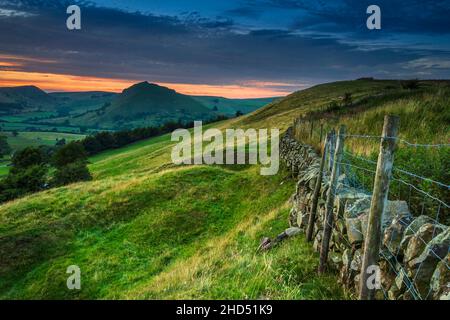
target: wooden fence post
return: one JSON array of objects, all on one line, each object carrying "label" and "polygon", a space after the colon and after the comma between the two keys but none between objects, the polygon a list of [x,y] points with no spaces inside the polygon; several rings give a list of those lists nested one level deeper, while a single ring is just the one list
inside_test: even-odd
[{"label": "wooden fence post", "polygon": [[309,136],[311,142],[312,140],[313,134],[314,124],[314,120],[312,119],[310,119],[310,134]]},{"label": "wooden fence post", "polygon": [[327,194],[326,209],[325,224],[323,233],[321,249],[320,254],[320,262],[318,272],[323,273],[327,264],[329,245],[330,240],[334,221],[333,212],[334,202],[337,184],[337,181],[339,177],[340,165],[342,158],[343,149],[345,137],[345,126],[342,125],[339,131],[337,140],[336,149],[334,153],[334,158],[333,167],[331,175],[330,184]]},{"label": "wooden fence post", "polygon": [[336,143],[336,133],[334,129],[332,129],[331,134],[329,145],[328,156],[328,164],[327,169],[330,174],[331,174],[333,166],[333,162],[335,149]]},{"label": "wooden fence post", "polygon": [[381,140],[374,185],[373,190],[367,230],[364,246],[364,256],[361,269],[359,295],[360,300],[370,300],[374,299],[376,289],[375,286],[369,286],[367,278],[371,277],[373,272],[368,273],[368,268],[372,266],[378,266],[381,235],[381,222],[388,196],[389,186],[393,163],[394,154],[396,146],[396,138],[398,133],[399,121],[399,117],[387,115],[384,119],[384,126]]},{"label": "wooden fence post", "polygon": [[324,143],[323,141],[322,150],[322,154],[319,172],[316,182],[313,196],[311,209],[308,223],[307,232],[307,240],[309,243],[312,239],[316,214],[317,212],[317,208],[320,191],[322,183],[322,179],[324,170],[326,153],[328,147],[328,143],[329,137],[327,134]]}]

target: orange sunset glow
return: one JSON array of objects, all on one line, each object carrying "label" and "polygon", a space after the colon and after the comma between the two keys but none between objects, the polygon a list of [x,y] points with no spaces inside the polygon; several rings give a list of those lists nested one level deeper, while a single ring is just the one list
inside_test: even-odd
[{"label": "orange sunset glow", "polygon": [[[45,73],[30,72],[10,70],[0,70],[0,86],[6,87],[13,86],[34,85],[42,89],[50,92],[61,91],[102,91],[119,92],[135,83],[142,81],[147,79],[137,79],[133,80],[125,79],[112,79],[95,77]],[[216,85],[200,84],[170,83],[156,82],[157,84],[171,88],[183,94],[221,96],[229,98],[255,98],[288,95],[290,92],[281,89],[277,91],[276,86],[288,85],[281,83],[272,83],[253,81],[239,85]],[[13,66],[18,64],[10,62],[0,62],[0,66],[5,66],[8,64]]]}]

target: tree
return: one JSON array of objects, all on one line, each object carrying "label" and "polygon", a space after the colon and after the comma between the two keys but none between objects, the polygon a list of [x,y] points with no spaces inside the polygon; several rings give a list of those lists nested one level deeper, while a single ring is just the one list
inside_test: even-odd
[{"label": "tree", "polygon": [[18,195],[22,195],[27,193],[34,192],[41,190],[45,187],[46,181],[47,168],[43,165],[32,165],[17,171],[11,171],[8,175],[5,180],[5,184],[7,185],[9,190],[14,190],[13,194]]},{"label": "tree", "polygon": [[12,163],[13,169],[11,170],[16,170],[25,169],[31,166],[37,165],[41,165],[45,163],[45,158],[40,149],[33,147],[27,147],[15,153],[12,158]]},{"label": "tree", "polygon": [[93,179],[86,165],[86,161],[76,161],[78,162],[70,163],[57,169],[53,178],[52,184],[56,186],[60,186],[81,181],[87,181]]},{"label": "tree", "polygon": [[235,112],[237,113],[235,115],[237,116],[235,117],[239,117],[243,115],[243,114],[244,113],[239,110]]},{"label": "tree", "polygon": [[6,155],[10,154],[11,150],[11,148],[8,143],[7,141],[7,137],[5,136],[0,135],[0,158]]},{"label": "tree", "polygon": [[65,138],[61,138],[63,139],[57,139],[57,141],[55,145],[55,146],[60,147],[64,146],[65,144],[66,146],[66,142]]},{"label": "tree", "polygon": [[12,167],[6,178],[1,181],[0,186],[0,202],[10,200],[19,197],[28,193],[35,192],[44,189],[46,186],[46,178],[48,169],[45,160],[45,156],[39,148],[29,147],[15,153],[12,158]]},{"label": "tree", "polygon": [[13,130],[12,133],[13,136],[16,137],[19,135],[19,134],[17,130]]},{"label": "tree", "polygon": [[53,156],[52,163],[57,167],[62,167],[75,162],[79,161],[86,162],[87,158],[87,154],[82,144],[78,142],[73,141],[60,148]]}]

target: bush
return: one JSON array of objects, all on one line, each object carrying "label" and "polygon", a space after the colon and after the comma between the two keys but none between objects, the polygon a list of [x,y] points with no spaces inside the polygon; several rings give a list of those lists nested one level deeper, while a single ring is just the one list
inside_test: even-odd
[{"label": "bush", "polygon": [[351,105],[353,101],[352,97],[352,93],[347,92],[344,94],[343,101],[343,105],[345,106],[349,106]]},{"label": "bush", "polygon": [[58,168],[53,178],[52,184],[56,186],[60,186],[69,184],[81,181],[88,181],[92,179],[92,177],[86,165],[86,162],[82,161],[78,161]]},{"label": "bush", "polygon": [[85,162],[87,159],[87,154],[82,144],[77,142],[71,142],[66,145],[61,147],[53,156],[52,163],[57,167],[63,167],[71,163],[80,161]]},{"label": "bush", "polygon": [[21,170],[11,171],[8,175],[0,184],[0,201],[4,201],[11,200],[29,193],[36,192],[41,190],[45,188],[46,184],[46,180],[47,168],[45,165],[33,165],[26,168],[22,168]]},{"label": "bush", "polygon": [[417,79],[411,79],[413,80],[408,80],[400,82],[403,89],[413,90],[418,88],[419,86],[419,80]]}]

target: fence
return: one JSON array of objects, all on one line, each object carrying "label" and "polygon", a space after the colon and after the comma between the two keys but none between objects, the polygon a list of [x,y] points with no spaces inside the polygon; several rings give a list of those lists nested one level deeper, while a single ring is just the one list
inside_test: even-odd
[{"label": "fence", "polygon": [[[442,224],[448,217],[449,209],[450,185],[443,181],[438,181],[394,164],[394,154],[398,148],[422,148],[427,149],[450,148],[450,144],[424,144],[414,143],[398,138],[399,118],[386,115],[382,136],[347,134],[343,125],[337,134],[323,123],[309,119],[295,119],[293,129],[293,137],[299,141],[322,141],[322,155],[319,177],[316,181],[312,198],[307,229],[307,241],[312,240],[317,221],[317,210],[320,192],[325,185],[323,181],[328,180],[326,198],[323,210],[323,233],[321,237],[319,272],[324,272],[327,263],[330,240],[335,229],[335,220],[340,218],[335,211],[335,199],[342,196],[344,190],[357,190],[360,195],[366,195],[365,199],[367,208],[361,209],[357,218],[366,210],[365,220],[366,228],[354,228],[349,232],[360,232],[364,243],[359,278],[359,299],[373,299],[379,290],[386,299],[395,297],[395,289],[400,290],[411,299],[429,299],[432,289],[430,282],[430,267],[442,266],[448,274],[450,269],[448,260],[450,245],[449,228]],[[350,139],[359,139],[373,143],[379,140],[379,152],[377,161],[354,153],[345,146]],[[388,210],[387,205],[401,206],[388,220],[385,215]],[[368,284],[372,279],[374,272],[379,276],[382,271],[383,277],[372,286]],[[350,241],[348,237],[342,236],[342,241],[346,242],[347,247],[355,248],[355,243]],[[355,218],[345,218],[345,226],[350,226],[347,222]],[[371,193],[366,191],[370,185],[374,188]],[[420,187],[427,184],[428,189]]]}]

